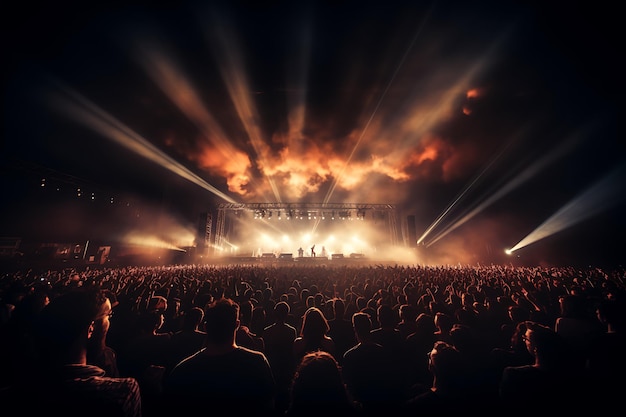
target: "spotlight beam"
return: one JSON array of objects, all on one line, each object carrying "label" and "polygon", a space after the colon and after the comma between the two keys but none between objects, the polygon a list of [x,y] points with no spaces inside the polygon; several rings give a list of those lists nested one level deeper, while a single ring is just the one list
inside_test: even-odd
[{"label": "spotlight beam", "polygon": [[601,180],[597,182],[565,205],[509,250],[510,253],[561,231],[614,206],[625,199],[625,194],[626,165],[622,165]]},{"label": "spotlight beam", "polygon": [[441,232],[432,240],[426,245],[429,247],[445,236],[471,219],[491,205],[532,178],[554,161],[558,159],[573,148],[579,142],[581,135],[573,135],[563,144],[557,147],[551,152],[525,169],[493,194],[480,203],[470,212]]},{"label": "spotlight beam", "polygon": [[167,242],[160,238],[152,236],[130,235],[125,238],[126,242],[132,245],[147,247],[164,249],[168,249],[175,250],[181,252],[187,252],[185,250]]},{"label": "spotlight beam", "polygon": [[67,96],[57,95],[53,108],[62,110],[71,118],[105,137],[121,145],[139,155],[151,161],[210,192],[228,202],[236,204],[237,202],[230,197],[211,185],[156,147],[144,138],[96,105],[81,95],[66,87],[61,89]]},{"label": "spotlight beam", "polygon": [[151,42],[144,41],[138,44],[133,55],[138,63],[173,104],[193,123],[197,126],[203,137],[214,146],[213,152],[219,152],[223,159],[229,161],[229,167],[217,168],[225,170],[222,174],[228,178],[229,188],[241,193],[242,183],[251,183],[254,187],[255,180],[249,172],[252,165],[248,156],[235,147],[220,124],[205,106],[197,91],[176,63],[163,52],[161,47],[154,46]]},{"label": "spotlight beam", "polygon": [[448,206],[426,230],[417,241],[418,245],[422,243],[423,241],[438,224],[443,220],[456,204],[460,202],[467,192],[469,192],[478,181],[484,176],[497,160],[499,160],[502,155],[505,151],[520,135],[518,134],[513,139],[508,141],[506,145],[488,164],[464,189]]},{"label": "spotlight beam", "polygon": [[397,66],[394,71],[383,92],[377,102],[366,124],[361,132],[357,141],[351,151],[347,159],[343,165],[339,173],[335,176],[323,201],[324,203],[328,203],[338,183],[342,178],[356,151],[363,139],[370,125],[388,92],[396,77],[417,39],[430,15],[430,11],[429,13],[418,28],[416,32]]},{"label": "spotlight beam", "polygon": [[[449,111],[458,96],[459,91],[466,91],[468,86],[472,79],[486,67],[491,57],[495,54],[507,37],[506,32],[500,39],[496,40],[492,46],[487,50],[482,58],[477,60],[465,73],[460,76],[454,86],[448,89],[444,95],[439,99],[439,103],[436,107],[437,111],[429,113],[428,117],[422,119],[422,127],[420,133],[424,133],[441,121],[441,117],[444,112]],[[360,145],[368,129],[386,96],[400,69],[403,65],[416,40],[427,20],[430,19],[431,9],[416,32],[406,51],[378,101],[349,156],[338,175],[336,175],[328,191],[324,201],[328,202],[337,185],[342,178],[356,151]],[[409,136],[411,141],[414,141],[417,133],[413,127]],[[390,137],[393,133],[388,132]]]},{"label": "spotlight beam", "polygon": [[[264,141],[260,126],[260,116],[250,93],[251,89],[248,84],[247,78],[243,69],[246,67],[243,59],[239,53],[241,49],[236,43],[237,36],[231,32],[230,27],[223,18],[215,20],[213,27],[215,36],[208,35],[208,38],[219,55],[218,60],[221,74],[240,120],[250,140],[260,167],[268,164],[265,157],[267,146]],[[273,192],[275,201],[282,202],[280,192],[272,175],[264,173]]]}]

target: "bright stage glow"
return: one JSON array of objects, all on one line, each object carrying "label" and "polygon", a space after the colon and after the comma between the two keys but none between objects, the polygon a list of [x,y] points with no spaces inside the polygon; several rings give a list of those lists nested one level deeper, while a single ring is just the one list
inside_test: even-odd
[{"label": "bright stage glow", "polygon": [[[205,31],[204,43],[194,44],[195,59],[187,61],[176,45],[179,33],[168,39],[166,27],[133,25],[118,45],[142,71],[133,71],[134,77],[124,81],[158,87],[158,91],[129,90],[146,105],[146,112],[114,104],[115,91],[105,94],[89,85],[123,91],[122,98],[131,97],[115,78],[75,83],[82,96],[64,87],[52,107],[93,132],[105,139],[107,147],[117,149],[117,144],[163,168],[168,180],[184,179],[223,200],[234,203],[233,196],[244,201],[390,201],[407,212],[436,218],[416,242],[432,257],[444,253],[469,262],[475,249],[491,245],[491,230],[508,230],[508,224],[498,223],[495,215],[482,225],[478,215],[562,157],[570,149],[538,150],[535,155],[498,151],[490,136],[505,144],[534,137],[543,126],[531,119],[502,118],[498,129],[484,130],[477,105],[483,96],[499,101],[501,92],[489,89],[490,73],[500,65],[500,51],[509,51],[507,25],[483,40],[459,44],[455,35],[447,38],[427,15],[411,21],[411,30],[388,44],[394,46],[375,57],[380,70],[341,65],[344,70],[335,81],[342,88],[321,95],[316,70],[315,27],[297,23],[298,31],[285,38],[296,47],[289,56],[289,64],[276,73],[278,61],[268,53],[273,82],[266,83],[253,55],[247,56],[250,46],[228,17],[217,11],[209,14],[197,13],[199,31]],[[246,220],[224,231],[218,250],[233,253],[247,253],[259,249],[297,251],[298,247],[325,246],[328,252],[362,252],[371,257],[389,245],[386,230],[354,212],[350,218],[329,213],[286,213],[268,212],[254,225]],[[573,220],[553,220],[510,251],[569,226]],[[489,182],[493,166],[511,161],[520,161],[520,169],[511,170]],[[367,62],[357,48],[341,50],[347,63]],[[210,75],[221,75],[221,81],[191,65],[200,60],[216,64]],[[483,100],[482,114],[491,117],[495,101]],[[445,199],[431,211],[425,207],[434,197]],[[360,238],[353,241],[351,231],[358,222]],[[451,234],[462,226],[478,233]],[[561,137],[548,137],[540,143],[561,143]],[[469,193],[489,188],[476,200]],[[322,222],[331,217],[338,223],[332,226]],[[170,196],[163,192],[163,212]],[[278,98],[280,112],[270,111]],[[327,67],[323,73],[332,76],[334,67]],[[511,107],[519,115],[534,114]],[[228,189],[223,193],[207,181]],[[162,176],[154,176],[155,189]],[[365,73],[377,74],[371,82]],[[154,109],[169,115],[160,118]],[[84,188],[78,195],[90,196]],[[500,246],[493,251],[502,256]],[[405,230],[402,220],[397,229]]]},{"label": "bright stage glow", "polygon": [[[363,91],[364,104],[350,130],[341,132],[340,140],[331,142],[326,138],[337,138],[334,126],[342,125],[341,115],[337,112],[337,119],[324,115],[323,120],[317,120],[309,110],[308,96],[312,33],[308,24],[300,24],[294,38],[303,40],[291,59],[292,66],[288,72],[285,129],[265,133],[258,121],[263,119],[257,96],[264,94],[254,88],[246,59],[246,50],[227,15],[198,13],[207,43],[206,52],[212,54],[229,99],[233,105],[236,125],[242,127],[243,134],[232,135],[232,128],[216,115],[185,66],[162,40],[162,35],[146,28],[138,29],[128,52],[149,78],[189,121],[197,127],[201,137],[195,147],[189,147],[189,138],[172,136],[168,138],[169,145],[210,175],[224,178],[230,191],[248,200],[281,201],[295,200],[326,191],[323,202],[346,198],[341,193],[352,193],[351,200],[361,200],[360,191],[366,184],[368,200],[389,201],[406,192],[405,184],[415,176],[427,175],[422,166],[441,164],[445,176],[456,175],[458,168],[468,163],[461,158],[450,158],[451,143],[433,133],[440,124],[448,120],[457,108],[459,97],[477,98],[480,94],[473,85],[474,79],[489,68],[506,34],[495,38],[493,44],[482,49],[478,56],[459,65],[451,65],[448,58],[436,72],[415,78],[416,67],[421,68],[422,52],[414,48],[424,28],[419,24],[405,46],[402,56],[389,56],[385,66],[394,69],[391,74]],[[402,96],[398,97],[398,87],[408,81],[412,88],[401,88]],[[340,93],[333,101],[339,103],[347,99]],[[472,152],[463,152],[464,158],[471,158]],[[425,16],[421,24],[426,25],[429,18]]]},{"label": "bright stage glow", "polygon": [[[234,221],[233,226],[229,228],[228,241],[234,244],[238,250],[231,248],[219,252],[233,256],[239,255],[244,256],[259,256],[266,253],[273,253],[277,255],[284,253],[293,253],[295,258],[301,248],[305,257],[313,257],[311,249],[314,245],[315,257],[325,256],[330,258],[334,254],[342,254],[346,257],[353,253],[363,254],[367,257],[374,258],[382,256],[390,256],[390,243],[389,229],[379,222],[365,220],[358,222],[343,222],[333,221],[329,219],[317,222],[313,231],[314,221],[301,220],[297,219],[281,222],[255,219],[254,210],[243,210],[235,214],[231,212],[227,215],[228,221]],[[414,256],[403,259],[413,260]]]}]

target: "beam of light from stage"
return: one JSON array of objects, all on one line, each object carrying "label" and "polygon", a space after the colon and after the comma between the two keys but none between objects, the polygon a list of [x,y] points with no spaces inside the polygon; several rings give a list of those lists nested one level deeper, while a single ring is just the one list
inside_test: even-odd
[{"label": "beam of light from stage", "polygon": [[121,145],[139,155],[159,165],[173,173],[197,185],[230,203],[236,204],[237,202],[227,195],[208,183],[159,149],[125,125],[81,95],[66,87],[61,87],[66,96],[57,95],[53,98],[54,102],[53,108],[64,110],[69,117],[107,138]]},{"label": "beam of light from stage", "polygon": [[229,190],[240,193],[245,193],[244,186],[249,185],[256,188],[254,179],[250,172],[252,163],[246,153],[236,148],[220,124],[207,108],[191,83],[172,59],[165,55],[161,48],[146,40],[136,43],[133,56],[148,75],[169,99],[202,133],[202,138],[213,146],[194,150],[189,157],[197,160],[200,165],[213,171],[218,171],[220,175],[226,178]]},{"label": "beam of light from stage", "polygon": [[[323,201],[324,205],[329,202],[335,190],[337,185],[342,178],[354,155],[361,143],[370,125],[395,79],[399,71],[402,67],[422,30],[428,19],[430,14],[430,11],[426,18],[420,24],[407,48],[404,53],[400,61],[396,66],[394,71],[383,91],[368,119],[359,136],[348,157],[345,161],[339,172],[335,176]],[[319,219],[314,226],[314,231],[319,222]]]},{"label": "beam of light from stage", "polygon": [[[426,117],[421,118],[419,132],[414,129],[410,140],[413,142],[415,137],[421,137],[429,132],[435,126],[442,121],[442,115],[447,114],[454,105],[458,97],[459,91],[467,91],[472,80],[479,74],[484,71],[502,45],[508,37],[509,33],[505,32],[502,37],[498,38],[484,53],[480,58],[475,60],[468,70],[458,76],[454,85],[446,90],[444,94],[439,94],[438,103],[434,106],[435,110],[428,113]],[[341,178],[362,140],[364,134],[372,120],[393,81],[399,69],[402,65],[408,53],[412,47],[419,33],[419,29],[406,52],[379,100],[365,127],[346,162],[330,188],[325,201],[328,201],[338,182]],[[445,215],[444,213],[435,223],[420,239],[420,243],[426,236],[441,220]],[[454,201],[450,208],[456,204]]]},{"label": "beam of light from stage", "polygon": [[125,243],[132,245],[153,248],[164,249],[168,249],[177,251],[182,252],[187,252],[185,250],[154,236],[134,235],[130,235],[125,238]]},{"label": "beam of light from stage", "polygon": [[[225,16],[214,20],[212,25],[203,26],[213,31],[207,34],[207,38],[214,48],[221,75],[227,87],[231,99],[241,122],[255,151],[257,163],[262,167],[268,164],[264,157],[267,149],[260,126],[261,117],[251,96],[251,90],[244,70],[246,66],[240,52],[242,48],[236,43],[237,36],[231,30],[234,25],[230,25]],[[264,173],[273,192],[275,201],[282,202],[280,192],[272,175]]]},{"label": "beam of light from stage", "polygon": [[506,254],[511,254],[515,251],[577,224],[610,208],[618,204],[626,198],[625,187],[626,181],[626,165],[623,165],[587,189],[582,193],[570,201],[510,249],[505,250]]},{"label": "beam of light from stage", "polygon": [[447,215],[462,199],[485,174],[502,155],[509,146],[517,140],[521,135],[517,134],[512,139],[508,141],[503,149],[499,151],[497,155],[493,158],[490,161],[487,165],[462,191],[448,206],[423,233],[417,241],[419,246],[435,227],[439,226],[438,225]]},{"label": "beam of light from stage", "polygon": [[471,219],[491,205],[532,178],[553,162],[560,158],[573,149],[579,143],[582,136],[581,134],[576,134],[567,139],[565,142],[521,172],[494,193],[489,196],[468,213],[437,234],[426,246],[430,247],[445,236]]},{"label": "beam of light from stage", "polygon": [[[426,23],[430,17],[431,9],[418,27],[414,35],[404,53],[400,61],[396,66],[394,71],[384,89],[360,134],[359,135],[358,139],[352,148],[348,157],[344,162],[338,173],[334,177],[322,203],[326,204],[330,201],[335,190],[338,184],[343,177],[346,170],[350,164],[366,133],[397,75],[406,60],[418,37]],[[316,230],[321,219],[317,219],[314,223],[312,229],[312,234]]]}]

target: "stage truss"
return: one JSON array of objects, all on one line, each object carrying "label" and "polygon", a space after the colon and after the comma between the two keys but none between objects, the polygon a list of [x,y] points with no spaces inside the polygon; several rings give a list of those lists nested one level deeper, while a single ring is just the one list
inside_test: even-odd
[{"label": "stage truss", "polygon": [[[296,228],[313,232],[317,230],[324,230],[341,225],[344,230],[350,228],[356,230],[371,229],[377,232],[375,239],[377,244],[395,246],[399,243],[398,218],[395,205],[389,204],[343,203],[244,203],[235,204],[225,203],[219,205],[215,222],[215,235],[213,240],[210,235],[205,236],[206,243],[213,248],[213,255],[223,254],[227,255],[237,251],[232,248],[240,248],[238,240],[242,240],[242,236],[247,239],[261,227],[257,225],[263,224],[270,230],[277,233],[292,231]],[[276,251],[296,252],[292,247],[286,247]],[[299,241],[293,244],[302,248],[303,243]],[[251,248],[241,249],[245,253],[249,253]],[[310,250],[306,247],[307,256]],[[207,233],[211,230],[208,226]]]}]

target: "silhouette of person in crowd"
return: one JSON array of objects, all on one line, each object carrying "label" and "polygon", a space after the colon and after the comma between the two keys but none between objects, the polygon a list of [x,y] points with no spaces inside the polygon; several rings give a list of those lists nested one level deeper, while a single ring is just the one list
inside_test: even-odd
[{"label": "silhouette of person in crowd", "polygon": [[604,331],[601,324],[595,315],[595,309],[590,307],[590,301],[585,295],[569,294],[565,296],[559,297],[560,313],[555,322],[554,329],[570,347],[578,360],[578,365],[584,368],[589,348],[593,343]]},{"label": "silhouette of person in crowd", "polygon": [[290,311],[290,307],[288,303],[284,301],[279,301],[274,307],[274,314],[275,322],[264,329],[265,353],[273,372],[277,387],[276,407],[278,411],[284,412],[288,403],[288,392],[295,370],[296,365],[293,353],[293,345],[294,341],[297,337],[297,332],[296,328],[287,322]]},{"label": "silhouette of person in crowd", "polygon": [[171,336],[169,354],[168,364],[166,372],[168,372],[183,359],[201,350],[204,344],[206,337],[206,332],[204,332],[204,310],[197,306],[194,306],[184,311],[182,329],[176,332]]},{"label": "silhouette of person in crowd", "polygon": [[288,408],[285,413],[285,417],[308,416],[321,416],[325,415],[350,417],[359,415],[360,405],[350,397],[343,380],[339,365],[333,356],[327,352],[321,351],[315,351],[307,354],[303,357],[296,370],[290,390],[290,400]]},{"label": "silhouette of person in crowd", "polygon": [[[447,341],[437,340],[428,355],[429,361],[429,369],[432,375],[432,384],[430,388],[408,400],[405,405],[408,411],[413,415],[437,415],[448,416],[472,413],[479,405],[480,398],[473,398],[472,393],[467,391],[467,365],[460,351]],[[484,415],[491,415],[493,404],[481,403],[479,408],[484,410]]]},{"label": "silhouette of person in crowd", "polygon": [[357,312],[352,315],[352,323],[357,342],[357,344],[345,352],[343,358],[342,373],[348,390],[353,398],[361,404],[364,412],[373,413],[387,411],[397,396],[396,387],[397,377],[392,366],[390,366],[390,357],[384,347],[372,340],[372,324],[369,314],[362,312]]},{"label": "silhouette of person in crowd", "polygon": [[99,416],[142,417],[142,405],[139,385],[136,379],[128,377],[108,377],[103,369],[87,363],[87,348],[88,340],[93,337],[103,338],[106,334],[105,330],[94,333],[94,322],[102,320],[108,321],[112,311],[110,301],[99,288],[92,287],[83,289],[78,288],[62,294],[52,299],[41,311],[35,319],[32,336],[35,348],[36,370],[21,383],[17,383],[4,393],[5,399],[4,405],[25,415]]},{"label": "silhouette of person in crowd", "polygon": [[88,339],[87,352],[87,362],[92,365],[96,365],[106,371],[106,376],[115,377],[120,377],[118,365],[117,354],[115,350],[107,344],[107,337],[110,326],[110,320],[114,312],[113,308],[117,306],[118,302],[115,296],[111,291],[105,292],[111,306],[109,314],[101,315],[98,320],[94,320],[92,337]]},{"label": "silhouette of person in crowd", "polygon": [[134,335],[130,336],[126,345],[120,352],[119,368],[122,375],[130,376],[138,380],[141,388],[142,404],[144,416],[158,413],[161,399],[163,379],[170,361],[171,334],[158,332],[164,323],[163,309],[149,309],[138,314]]},{"label": "silhouette of person in crowd", "polygon": [[255,308],[253,303],[250,299],[239,302],[239,326],[236,332],[236,336],[235,341],[237,345],[248,348],[252,350],[263,351],[264,349],[264,342],[263,338],[253,332],[250,327],[251,327],[253,312]]},{"label": "silhouette of person in crowd", "polygon": [[349,319],[345,317],[345,303],[343,299],[339,298],[335,298],[330,301],[333,314],[333,319],[328,320],[329,328],[328,336],[335,342],[336,348],[336,358],[340,365],[343,363],[343,356],[346,351],[356,345],[356,339],[352,323]]},{"label": "silhouette of person in crowd", "polygon": [[175,415],[195,415],[199,409],[209,413],[222,412],[228,409],[230,414],[239,415],[246,413],[253,415],[275,415],[275,382],[269,362],[263,353],[239,346],[235,342],[236,331],[239,326],[239,305],[229,298],[220,298],[211,303],[205,311],[205,323],[206,339],[205,346],[202,350],[183,360],[166,376],[164,387],[165,404],[168,410]]},{"label": "silhouette of person in crowd", "polygon": [[575,413],[580,405],[575,400],[589,397],[587,387],[583,380],[584,373],[576,364],[577,360],[573,354],[571,348],[563,338],[548,326],[532,321],[527,321],[525,333],[523,337],[528,350],[534,358],[534,362],[530,365],[508,366],[504,368],[499,386],[499,396],[505,408],[519,412],[523,415],[530,413]]},{"label": "silhouette of person in crowd", "polygon": [[336,353],[336,348],[335,343],[332,338],[327,335],[330,329],[328,322],[323,313],[318,307],[309,307],[305,312],[303,318],[300,334],[294,341],[293,348],[295,361],[298,363],[306,353],[321,350],[328,352],[334,357]]},{"label": "silhouette of person in crowd", "polygon": [[421,312],[415,320],[416,326],[416,330],[406,338],[406,353],[408,373],[410,377],[407,383],[412,391],[421,391],[430,388],[432,382],[432,375],[429,369],[429,362],[428,355],[437,339],[435,333],[437,329],[434,323],[434,318],[430,313]]}]

